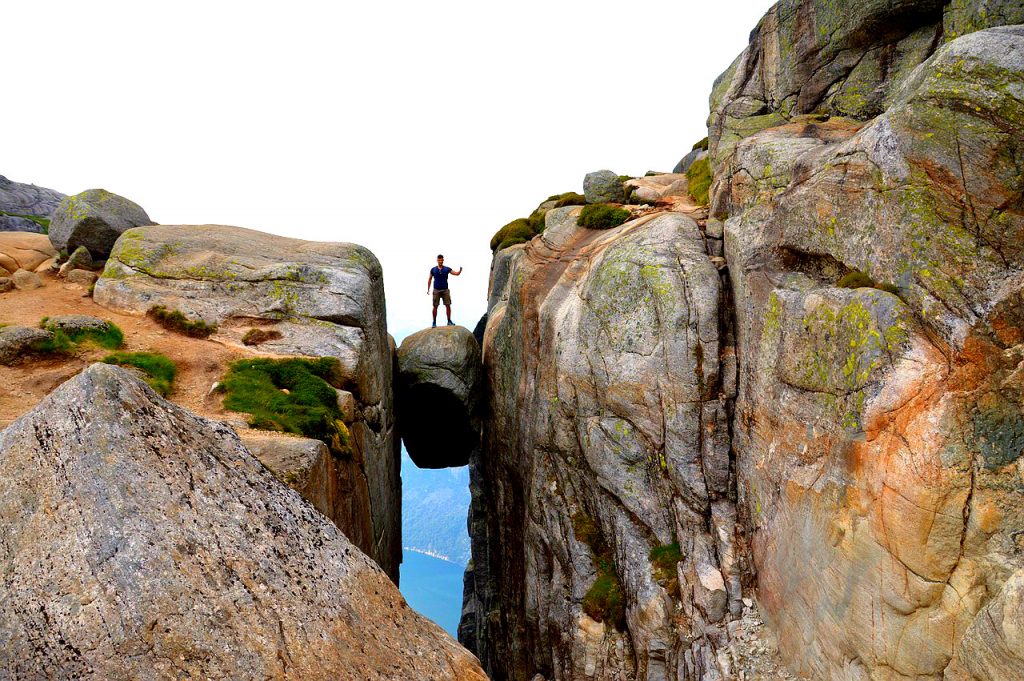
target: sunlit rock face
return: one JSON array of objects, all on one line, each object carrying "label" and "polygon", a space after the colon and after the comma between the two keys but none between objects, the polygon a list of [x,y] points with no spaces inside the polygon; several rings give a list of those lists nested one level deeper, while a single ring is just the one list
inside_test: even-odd
[{"label": "sunlit rock face", "polygon": [[[1024,203],[1024,27],[977,29],[1024,18],[1020,3],[839,3],[781,2],[755,30],[750,47],[718,82],[712,97],[711,146],[715,176],[711,219],[723,222],[737,326],[740,386],[732,428],[742,516],[749,518],[759,601],[793,670],[811,679],[958,679],[1017,678],[1023,674],[1017,637],[1023,625],[1020,579],[1024,558],[1024,416],[1021,411],[1024,367]],[[799,79],[806,70],[828,75],[828,82]]]},{"label": "sunlit rock face", "polygon": [[156,304],[218,326],[216,340],[241,345],[244,333],[254,325],[276,331],[280,336],[262,343],[259,351],[276,355],[335,357],[340,361],[342,388],[354,398],[346,423],[351,434],[352,454],[335,462],[348,500],[335,506],[335,518],[346,535],[397,581],[401,559],[400,514],[399,440],[395,431],[393,397],[393,348],[386,326],[382,268],[374,255],[362,246],[346,243],[304,241],[233,226],[213,225],[157,226],[130,229],[117,239],[93,297],[103,307],[131,314],[144,314]]},{"label": "sunlit rock face", "polygon": [[0,581],[0,664],[5,678],[144,679],[218,678],[229,679],[485,679],[475,658],[435,625],[411,610],[383,571],[297,493],[280,482],[247,451],[230,426],[198,417],[160,397],[127,370],[97,363],[63,385],[0,434],[0,546],[4,547]]},{"label": "sunlit rock face", "polygon": [[481,360],[480,348],[471,331],[459,326],[425,329],[404,339],[398,350],[398,374],[396,380],[396,411],[400,435],[413,462],[421,468],[439,468],[465,466],[469,463],[470,454],[480,446]]},{"label": "sunlit rock face", "polygon": [[467,593],[460,639],[476,651],[495,680],[531,678],[538,673],[549,679],[659,679],[718,678],[725,663],[717,654],[727,638],[725,622],[741,610],[742,541],[735,512],[728,426],[735,371],[729,326],[722,320],[723,281],[707,250],[699,224],[683,213],[661,212],[634,219],[615,229],[600,231],[576,227],[577,207],[550,210],[545,232],[526,245],[504,249],[496,258],[492,275],[492,300],[483,345],[488,417],[482,455],[471,462],[473,563],[466,575]]}]

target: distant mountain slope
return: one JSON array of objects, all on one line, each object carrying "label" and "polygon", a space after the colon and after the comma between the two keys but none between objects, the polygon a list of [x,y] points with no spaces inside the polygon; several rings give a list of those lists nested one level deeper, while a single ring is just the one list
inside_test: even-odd
[{"label": "distant mountain slope", "polygon": [[403,447],[401,467],[403,508],[402,513],[402,536],[405,549],[428,554],[465,566],[470,559],[470,544],[466,524],[467,512],[470,499],[468,467],[433,470],[416,468]]}]

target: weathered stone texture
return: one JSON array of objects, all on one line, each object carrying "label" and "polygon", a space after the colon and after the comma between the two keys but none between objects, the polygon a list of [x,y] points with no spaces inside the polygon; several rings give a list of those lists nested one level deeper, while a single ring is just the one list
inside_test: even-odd
[{"label": "weathered stone texture", "polygon": [[131,228],[155,224],[142,207],[130,200],[103,189],[92,189],[65,198],[54,212],[49,231],[49,237],[56,248],[70,253],[83,245],[93,255],[102,259],[108,255],[119,236]]},{"label": "weathered stone texture", "polygon": [[[739,62],[716,87],[711,135],[716,179],[711,217],[722,223],[736,309],[741,373],[733,430],[743,517],[749,518],[760,605],[794,671],[811,679],[916,679],[1015,678],[1022,662],[1012,640],[1021,621],[1019,571],[1024,567],[1023,388],[1024,196],[1024,27],[994,28],[939,42],[927,50],[902,48],[944,15],[941,3],[862,3],[846,6],[848,24],[828,31],[828,49],[809,53],[823,25],[822,3],[781,3],[768,14]],[[866,62],[881,40],[895,57],[885,81],[869,75],[870,105],[856,112],[842,108],[844,45]],[[795,77],[810,65],[815,72],[837,68],[826,89]],[[840,279],[853,270],[869,274],[876,288],[839,288]],[[854,117],[794,116],[814,110]],[[881,26],[900,26],[900,34],[887,37]],[[946,20],[966,8],[945,7]]]},{"label": "weathered stone texture", "polygon": [[0,175],[0,232],[30,232],[41,233],[45,231],[43,226],[36,221],[21,216],[30,216],[49,219],[53,212],[65,195],[50,189],[12,181]]},{"label": "weathered stone texture", "polygon": [[394,426],[391,348],[386,328],[382,273],[379,263],[370,251],[354,244],[309,242],[236,227],[205,225],[201,226],[152,226],[129,230],[118,239],[94,292],[94,299],[104,307],[140,315],[156,304],[219,325],[218,337],[241,344],[242,334],[256,322],[272,321],[282,337],[262,343],[258,350],[276,355],[333,356],[341,362],[346,389],[356,398],[355,419],[351,426],[353,456],[340,462],[357,498],[352,507],[371,510],[368,514],[356,514],[341,524],[348,537],[397,579],[401,557],[400,515],[399,442]]},{"label": "weathered stone texture", "polygon": [[485,679],[475,659],[436,626],[411,610],[385,574],[296,493],[280,483],[245,449],[230,427],[197,417],[164,400],[124,369],[98,363],[69,381],[0,434],[0,545],[4,562],[0,575],[0,677],[23,679],[179,679],[184,678],[277,679]]},{"label": "weathered stone texture", "polygon": [[[582,230],[574,224],[579,207],[551,210],[544,233],[530,244],[498,254],[492,274],[492,301],[483,343],[488,410],[484,455],[471,461],[473,564],[466,577],[467,591],[460,640],[473,646],[495,680],[528,678],[537,672],[549,679],[714,679],[728,664],[725,621],[741,611],[742,538],[737,534],[728,436],[733,364],[729,333],[720,321],[721,283],[696,222],[681,214],[662,211],[608,231]],[[620,584],[626,613],[620,624],[610,612],[586,611],[583,604],[599,576]],[[651,550],[678,542],[682,561],[659,573],[652,564]]]}]

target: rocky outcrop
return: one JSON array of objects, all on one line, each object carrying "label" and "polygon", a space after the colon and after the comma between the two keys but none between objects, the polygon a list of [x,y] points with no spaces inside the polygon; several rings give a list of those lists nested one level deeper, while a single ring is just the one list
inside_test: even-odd
[{"label": "rocky outcrop", "polygon": [[600,170],[586,174],[584,181],[584,194],[587,203],[622,202],[626,197],[623,184],[623,179],[610,170]]},{"label": "rocky outcrop", "polygon": [[398,375],[396,381],[396,409],[399,432],[411,459],[420,468],[438,468],[466,466],[471,454],[480,447],[481,358],[479,346],[471,331],[459,326],[426,329],[406,337],[398,350]]},{"label": "rocky outcrop", "polygon": [[736,309],[740,377],[733,431],[742,517],[749,524],[759,603],[794,671],[809,678],[964,679],[1017,678],[1022,667],[1015,633],[1022,625],[1019,575],[1024,563],[1022,366],[1024,359],[1023,279],[1024,183],[1020,171],[1024,141],[1024,27],[1007,27],[962,34],[1003,20],[1024,21],[1019,3],[943,2],[829,4],[781,2],[761,21],[749,47],[716,84],[712,100],[711,146],[715,178],[709,231],[722,228]]},{"label": "rocky outcrop", "polygon": [[281,335],[260,344],[259,351],[279,355],[332,356],[341,361],[344,389],[355,397],[354,421],[348,426],[352,436],[352,455],[338,463],[352,488],[351,508],[369,511],[355,513],[340,524],[346,535],[396,579],[401,556],[400,517],[399,441],[394,430],[391,345],[386,330],[381,266],[371,252],[354,244],[307,242],[235,227],[205,225],[201,226],[154,226],[129,230],[117,241],[94,292],[95,301],[109,308],[140,315],[156,304],[218,326],[218,339],[239,344],[247,328],[268,323]]},{"label": "rocky outcrop", "polygon": [[50,239],[56,248],[70,253],[83,245],[94,256],[101,259],[106,258],[119,236],[131,228],[155,224],[141,206],[123,197],[102,189],[91,189],[64,199],[54,212],[49,230]]},{"label": "rocky outcrop", "polygon": [[382,571],[296,493],[278,482],[247,452],[230,427],[199,418],[159,397],[142,382],[120,368],[98,363],[68,382],[0,434],[0,541],[4,558],[0,586],[0,672],[9,678],[139,679],[218,678],[247,679],[485,679],[475,660],[438,627],[412,611]]},{"label": "rocky outcrop", "polygon": [[0,232],[0,276],[9,276],[20,269],[31,271],[41,271],[47,269],[53,261],[59,256],[46,235],[22,232]]},{"label": "rocky outcrop", "polygon": [[0,232],[26,232],[45,233],[46,229],[45,225],[60,202],[64,199],[65,195],[50,189],[12,181],[0,175]]},{"label": "rocky outcrop", "polygon": [[498,253],[492,272],[492,297],[483,350],[488,403],[483,455],[471,461],[473,563],[466,576],[466,599],[459,639],[474,648],[494,680],[531,678],[538,673],[549,679],[711,679],[729,668],[726,621],[742,611],[743,539],[737,526],[728,431],[735,372],[730,330],[720,315],[724,294],[720,274],[707,252],[700,226],[685,214],[660,211],[604,232],[576,227],[577,207],[549,211],[546,231],[531,242]]}]

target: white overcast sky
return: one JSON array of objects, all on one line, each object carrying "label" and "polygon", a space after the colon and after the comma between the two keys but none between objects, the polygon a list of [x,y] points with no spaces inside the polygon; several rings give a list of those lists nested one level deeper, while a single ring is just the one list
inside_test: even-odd
[{"label": "white overcast sky", "polygon": [[581,189],[584,173],[603,168],[634,175],[668,169],[704,134],[711,84],[747,43],[749,32],[772,3],[767,0],[605,2],[601,0],[374,2],[180,0],[173,2],[6,2],[0,51],[4,64],[2,175],[69,193],[100,186],[139,202],[157,222],[169,224],[227,223],[305,239],[351,241],[370,247],[384,265],[389,329],[398,339],[430,322],[425,279],[438,251],[465,274],[451,281],[455,321],[471,328],[484,310],[492,233],[511,219],[526,215],[549,194]]}]

